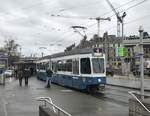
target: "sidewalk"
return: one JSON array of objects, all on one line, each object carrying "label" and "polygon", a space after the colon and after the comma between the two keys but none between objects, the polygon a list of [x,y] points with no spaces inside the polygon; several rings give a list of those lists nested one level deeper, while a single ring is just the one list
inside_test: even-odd
[{"label": "sidewalk", "polygon": [[[140,87],[140,78],[131,77],[123,76],[119,76],[115,75],[114,77],[107,77],[107,85],[115,86],[124,87],[132,89],[139,89]],[[144,79],[144,87],[146,91],[150,91],[150,79]]]}]

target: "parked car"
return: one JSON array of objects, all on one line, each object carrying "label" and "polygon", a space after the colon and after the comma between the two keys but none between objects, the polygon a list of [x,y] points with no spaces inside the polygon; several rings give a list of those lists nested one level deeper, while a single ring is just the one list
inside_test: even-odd
[{"label": "parked car", "polygon": [[14,71],[12,70],[7,70],[4,72],[4,76],[7,77],[12,77],[14,75]]},{"label": "parked car", "polygon": [[144,75],[146,75],[150,76],[150,68],[145,68],[144,71]]},{"label": "parked car", "polygon": [[[144,68],[144,75],[146,75],[150,76],[150,68]],[[140,69],[134,69],[133,73],[135,77],[136,76],[138,75],[139,77],[140,73]]]}]

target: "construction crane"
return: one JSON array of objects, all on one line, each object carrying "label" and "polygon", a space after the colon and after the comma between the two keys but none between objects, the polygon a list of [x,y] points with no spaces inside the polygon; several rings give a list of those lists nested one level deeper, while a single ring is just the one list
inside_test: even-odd
[{"label": "construction crane", "polygon": [[102,20],[106,20],[110,21],[112,20],[108,17],[106,18],[102,18],[98,17],[96,18],[89,18],[92,20],[97,20],[98,32],[97,31],[98,35],[99,38],[100,35],[100,21]]},{"label": "construction crane", "polygon": [[71,16],[59,15],[55,15],[53,14],[50,16],[55,17],[68,18],[79,19],[83,19],[96,20],[97,21],[98,31],[97,33],[99,37],[100,35],[100,21],[102,20],[106,20],[111,21],[111,19],[109,17],[105,18],[98,17],[94,18],[81,17]]},{"label": "construction crane", "polygon": [[120,16],[120,13],[116,11],[116,10],[113,6],[109,0],[106,0],[109,5],[115,14],[117,18],[117,37],[120,37],[120,33],[121,27],[120,29],[121,25],[119,24],[122,24],[122,39],[124,35],[124,19],[126,15],[126,12],[123,12],[122,16]]}]

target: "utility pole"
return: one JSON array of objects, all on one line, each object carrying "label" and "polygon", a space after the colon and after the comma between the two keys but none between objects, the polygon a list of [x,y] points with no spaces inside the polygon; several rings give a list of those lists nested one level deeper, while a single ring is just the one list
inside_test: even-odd
[{"label": "utility pole", "polygon": [[107,68],[108,58],[108,48],[109,50],[108,45],[108,32],[105,32],[104,35],[104,41],[103,48],[105,52],[106,65]]},{"label": "utility pole", "polygon": [[140,39],[140,72],[141,86],[141,99],[144,100],[144,95],[143,97],[144,93],[144,72],[143,59],[143,34],[144,30],[142,26],[139,27]]}]

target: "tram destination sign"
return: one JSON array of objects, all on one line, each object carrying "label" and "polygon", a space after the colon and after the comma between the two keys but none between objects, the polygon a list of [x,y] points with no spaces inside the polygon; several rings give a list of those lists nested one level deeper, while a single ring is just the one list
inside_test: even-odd
[{"label": "tram destination sign", "polygon": [[94,52],[93,55],[96,56],[103,56],[103,49],[101,48],[94,48],[93,51]]}]

